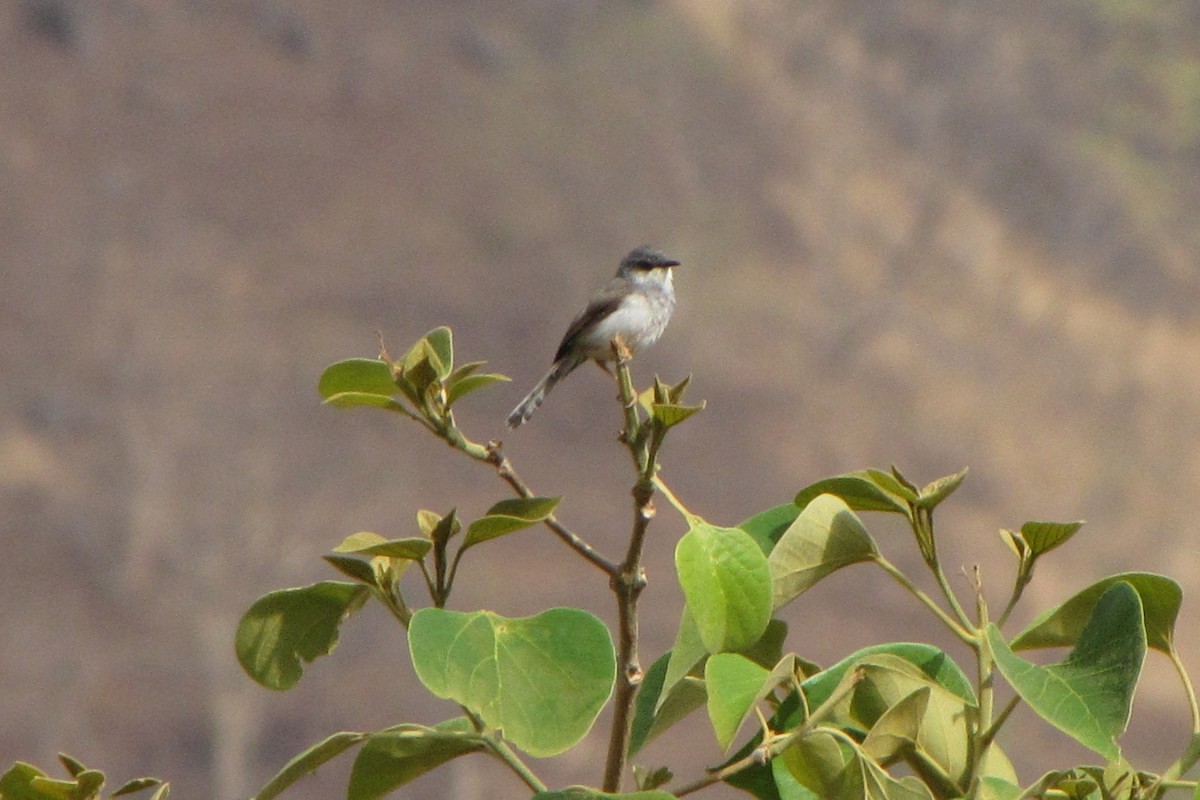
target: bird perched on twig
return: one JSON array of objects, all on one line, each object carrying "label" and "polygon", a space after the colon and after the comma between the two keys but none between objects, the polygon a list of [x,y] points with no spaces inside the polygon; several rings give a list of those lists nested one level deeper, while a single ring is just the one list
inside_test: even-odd
[{"label": "bird perched on twig", "polygon": [[514,429],[527,422],[554,386],[580,365],[590,359],[603,366],[614,360],[613,343],[618,340],[633,354],[655,342],[665,330],[674,308],[673,268],[680,265],[648,245],[632,250],[622,261],[614,278],[591,298],[586,308],[571,323],[555,354],[553,366],[507,418],[507,424]]}]

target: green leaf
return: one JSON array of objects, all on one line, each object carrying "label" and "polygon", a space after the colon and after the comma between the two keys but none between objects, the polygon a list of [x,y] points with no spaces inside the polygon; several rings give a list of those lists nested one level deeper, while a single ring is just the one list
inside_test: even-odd
[{"label": "green leaf", "polygon": [[1080,521],[1066,523],[1046,522],[1027,522],[1020,528],[1020,537],[1027,547],[1032,558],[1036,558],[1065,543],[1081,528],[1084,523]]},{"label": "green leaf", "polygon": [[435,358],[430,360],[434,367],[438,379],[443,381],[451,374],[453,367],[453,354],[452,333],[450,328],[443,326],[439,326],[422,337],[429,343],[429,349]]},{"label": "green leaf", "polygon": [[59,795],[47,793],[34,788],[34,780],[44,778],[45,774],[32,765],[22,762],[17,762],[0,777],[0,796],[6,800],[59,800]]},{"label": "green leaf", "polygon": [[111,796],[116,797],[134,793],[157,786],[163,785],[162,781],[156,778],[148,777],[143,778],[139,778],[128,781],[117,789],[112,792]]},{"label": "green leaf", "polygon": [[969,469],[965,468],[956,474],[939,478],[921,489],[916,505],[924,508],[933,509],[943,501],[959,487],[967,475]]},{"label": "green leaf", "polygon": [[388,397],[398,394],[398,389],[393,379],[390,365],[381,360],[356,358],[340,361],[327,367],[319,380],[318,389],[320,396],[327,401],[339,394],[361,394]]},{"label": "green leaf", "polygon": [[350,614],[358,610],[370,595],[370,589],[362,585],[340,582],[324,581],[306,587],[281,590],[265,595],[253,604],[240,621],[236,638],[236,649],[239,661],[251,678],[265,687],[278,690],[291,688],[302,676],[301,661],[310,662],[319,656],[329,654],[337,644],[339,624]]},{"label": "green leaf", "polygon": [[294,757],[254,796],[253,800],[272,800],[297,781],[305,776],[314,772],[322,765],[364,739],[367,734],[351,732],[340,732],[332,735]]},{"label": "green leaf", "polygon": [[803,509],[793,503],[788,503],[771,508],[759,513],[738,524],[737,527],[748,533],[758,542],[764,553],[769,554],[779,539]]},{"label": "green leaf", "polygon": [[68,754],[59,752],[58,757],[60,762],[71,776],[71,777],[76,778],[81,774],[88,771],[87,767],[81,762]]},{"label": "green leaf", "polygon": [[461,755],[482,750],[484,746],[468,719],[461,717],[441,723],[432,728],[414,725],[406,725],[370,735],[358,754],[352,769],[347,790],[347,800],[375,800],[431,770]]},{"label": "green leaf", "polygon": [[722,752],[726,752],[757,699],[758,693],[770,672],[738,654],[730,653],[719,653],[711,656],[705,665],[705,686],[707,693],[707,708],[712,725]]},{"label": "green leaf", "polygon": [[685,605],[681,616],[681,620],[674,644],[669,654],[669,660],[664,679],[662,693],[655,710],[661,707],[672,689],[699,665],[707,656],[708,652],[701,638],[699,629],[691,612]]},{"label": "green leaf", "polygon": [[869,731],[862,744],[865,753],[878,762],[884,763],[902,757],[912,749],[916,748],[931,690],[928,685],[914,691],[886,709]]},{"label": "green leaf", "polygon": [[530,498],[515,498],[498,502],[490,508],[485,516],[470,523],[462,546],[464,550],[477,544],[529,527],[546,519],[552,514],[561,499],[560,497],[532,497]]},{"label": "green leaf", "polygon": [[421,537],[414,537],[392,540],[385,540],[380,537],[375,541],[359,538],[360,534],[354,534],[333,549],[336,553],[351,553],[363,556],[393,558],[417,561],[421,561],[434,544],[431,540]]},{"label": "green leaf", "polygon": [[868,469],[843,474],[819,481],[801,490],[793,502],[802,509],[813,499],[822,494],[831,494],[841,498],[852,509],[862,511],[869,510],[899,513],[908,516],[909,512],[908,502],[916,502],[917,495],[888,474],[878,470]]},{"label": "green leaf", "polygon": [[663,403],[654,403],[651,408],[651,416],[664,429],[668,429],[677,425],[693,415],[704,409],[705,405],[691,406],[686,406]]},{"label": "green leaf", "polygon": [[575,787],[559,791],[540,792],[533,795],[532,800],[676,800],[674,795],[660,790],[644,791],[638,791],[626,793],[606,793],[583,787]]},{"label": "green leaf", "polygon": [[490,612],[461,613],[426,607],[413,614],[408,633],[411,654],[418,677],[434,695],[455,700],[482,718],[490,726],[502,729],[510,742],[534,756],[545,757],[560,753],[577,743],[591,727],[611,693],[615,677],[615,655],[609,631],[598,618],[580,609],[557,608],[526,618],[506,618]]},{"label": "green leaf", "polygon": [[1167,653],[1172,652],[1174,629],[1182,601],[1182,590],[1178,583],[1167,577],[1150,573],[1125,573],[1108,577],[1086,588],[1057,607],[1044,612],[1011,641],[1011,647],[1015,651],[1037,648],[1071,646],[1075,644],[1089,619],[1099,598],[1116,583],[1125,583],[1132,587],[1140,597],[1148,646]]},{"label": "green leaf", "polygon": [[407,413],[407,409],[402,404],[390,397],[384,395],[361,392],[341,392],[333,395],[326,399],[326,404],[337,408],[374,407],[398,412]]},{"label": "green leaf", "polygon": [[849,705],[852,715],[849,724],[857,723],[869,733],[863,749],[878,760],[885,761],[890,747],[903,749],[905,741],[910,742],[920,757],[936,764],[940,772],[956,782],[966,777],[969,767],[970,720],[974,718],[974,705],[941,685],[908,660],[892,654],[880,653],[858,662],[865,679],[856,689]]},{"label": "green leaf", "polygon": [[450,379],[454,382],[448,382],[446,406],[451,406],[466,394],[489,385],[501,382],[508,382],[512,379],[504,375],[493,373],[480,374],[465,376],[456,380]]},{"label": "green leaf", "polygon": [[823,578],[841,568],[874,558],[877,554],[876,545],[858,518],[841,498],[830,494],[822,494],[809,501],[772,550],[768,560],[773,587],[772,606],[777,609],[788,603]]},{"label": "green leaf", "polygon": [[666,696],[662,695],[671,655],[669,651],[658,658],[646,672],[637,694],[628,752],[631,757],[659,734],[704,705],[706,700],[705,684],[699,679],[683,677],[670,687]]},{"label": "green leaf", "polygon": [[1138,592],[1128,582],[1120,581],[1109,587],[1095,604],[1090,618],[1080,633],[1075,647],[1064,662],[1047,666],[1036,665],[1015,655],[993,623],[986,632],[998,668],[1020,696],[1044,719],[1107,759],[1114,760],[1120,755],[1114,740],[1127,726],[1133,695],[1145,655],[1146,641],[1142,604]]},{"label": "green leaf", "polygon": [[337,555],[324,555],[324,560],[346,576],[372,587],[378,587],[377,576],[370,563],[357,558]]},{"label": "green leaf", "polygon": [[766,557],[752,537],[737,528],[721,528],[697,519],[676,546],[675,560],[680,585],[705,647],[710,653],[741,650],[753,644],[763,634],[771,617],[771,577]]},{"label": "green leaf", "polygon": [[709,716],[722,751],[727,752],[736,734],[757,703],[763,700],[780,684],[794,679],[797,660],[794,655],[785,656],[769,671],[739,654],[719,653],[709,657],[705,669],[705,684]]},{"label": "green leaf", "polygon": [[820,673],[804,681],[802,687],[809,703],[813,708],[828,699],[841,681],[846,672],[865,660],[884,655],[893,655],[912,663],[934,682],[971,705],[976,704],[971,682],[948,654],[933,645],[917,643],[888,643],[861,648]]}]

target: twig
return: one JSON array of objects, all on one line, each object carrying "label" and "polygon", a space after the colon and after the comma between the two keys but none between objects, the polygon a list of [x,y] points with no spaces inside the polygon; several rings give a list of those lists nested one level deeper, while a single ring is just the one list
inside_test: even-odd
[{"label": "twig", "polygon": [[[612,578],[620,572],[620,565],[605,557],[583,539],[560,523],[552,513],[542,522],[558,537],[588,561]],[[534,497],[535,493],[516,473],[507,457],[502,454],[500,441],[493,440],[486,446],[487,456],[485,460],[493,466],[501,479],[508,483],[518,496],[525,498]]]},{"label": "twig", "polygon": [[616,597],[618,621],[617,661],[619,672],[614,693],[614,709],[602,788],[607,792],[619,792],[626,765],[635,696],[644,676],[639,660],[637,602],[647,583],[641,561],[648,524],[655,514],[653,499],[655,490],[652,462],[639,442],[640,421],[636,410],[636,396],[628,370],[629,350],[619,341],[613,345],[626,425],[622,438],[628,447],[639,475],[632,491],[634,514],[629,544],[624,558],[617,571],[612,574],[610,585]]}]

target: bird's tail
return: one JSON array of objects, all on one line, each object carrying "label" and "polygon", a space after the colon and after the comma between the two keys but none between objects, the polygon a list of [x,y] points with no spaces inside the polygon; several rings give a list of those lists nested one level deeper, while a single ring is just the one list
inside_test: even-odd
[{"label": "bird's tail", "polygon": [[580,361],[567,357],[556,362],[551,369],[535,386],[510,414],[507,419],[507,425],[514,430],[528,421],[543,402],[546,396],[554,386],[579,365]]}]

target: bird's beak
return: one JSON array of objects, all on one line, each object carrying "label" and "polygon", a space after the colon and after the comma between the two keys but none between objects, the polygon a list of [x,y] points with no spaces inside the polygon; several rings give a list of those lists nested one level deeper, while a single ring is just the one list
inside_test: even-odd
[{"label": "bird's beak", "polygon": [[667,267],[675,267],[680,265],[680,262],[673,260],[665,260],[658,266]]}]

